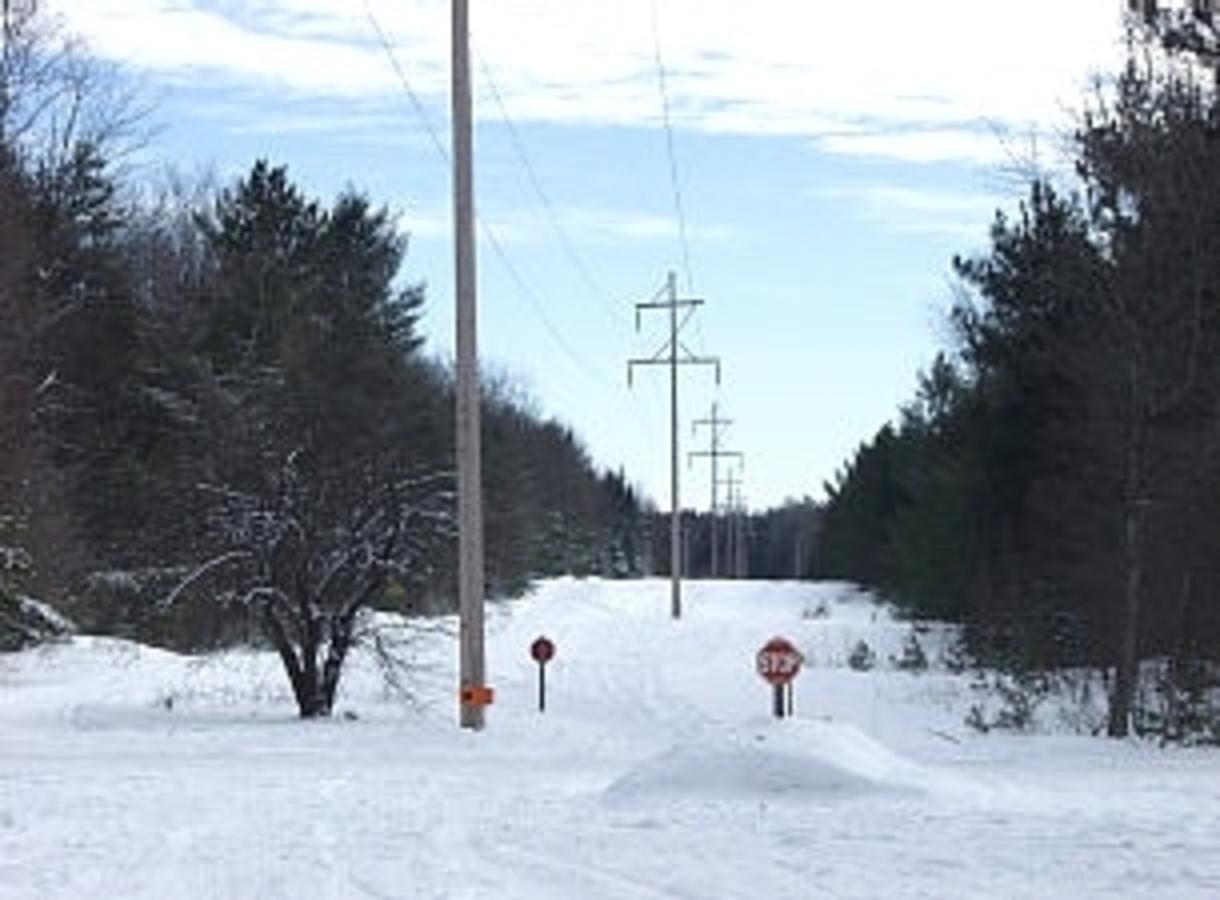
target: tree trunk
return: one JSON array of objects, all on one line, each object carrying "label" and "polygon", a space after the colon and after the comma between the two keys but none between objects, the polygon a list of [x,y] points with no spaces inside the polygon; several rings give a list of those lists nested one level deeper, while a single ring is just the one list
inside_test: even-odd
[{"label": "tree trunk", "polygon": [[1123,738],[1129,734],[1130,722],[1138,679],[1138,626],[1142,601],[1143,571],[1144,510],[1129,504],[1126,514],[1124,552],[1124,600],[1119,621],[1119,643],[1114,686],[1109,709],[1108,732],[1110,737]]},{"label": "tree trunk", "polygon": [[322,623],[306,598],[299,601],[300,616],[303,620],[300,653],[302,664],[302,690],[298,692],[298,704],[301,718],[312,718],[328,716],[331,710],[331,705],[324,690],[322,675],[318,665],[318,657],[322,642]]},{"label": "tree trunk", "polygon": [[352,603],[340,614],[332,616],[328,621],[329,631],[329,643],[327,657],[323,667],[321,690],[324,697],[328,713],[333,707],[346,657],[352,646],[357,617],[359,613],[384,586],[384,579],[377,578],[368,585],[358,600]]},{"label": "tree trunk", "polygon": [[350,645],[350,633],[341,635],[332,635],[331,643],[323,670],[321,690],[327,709],[327,715],[333,707],[346,655]]},{"label": "tree trunk", "polygon": [[[262,622],[264,632],[275,648],[286,670],[298,707],[300,718],[312,718],[329,713],[329,708],[324,712],[320,711],[318,701],[320,693],[318,689],[316,663],[312,668],[312,674],[307,665],[303,666],[280,620],[270,608],[264,608]],[[302,647],[301,657],[307,660],[311,658],[316,659],[316,648]]]},{"label": "tree trunk", "polygon": [[1107,733],[1110,737],[1121,738],[1128,736],[1139,674],[1138,637],[1143,588],[1146,498],[1143,474],[1144,464],[1144,442],[1146,425],[1138,369],[1132,372],[1130,417],[1124,489],[1124,531],[1123,554],[1124,585],[1123,600],[1118,621],[1119,628],[1115,680],[1110,702]]},{"label": "tree trunk", "polygon": [[1167,705],[1162,740],[1179,741],[1185,737],[1185,717],[1187,713],[1182,695],[1183,691],[1182,676],[1187,655],[1187,634],[1186,627],[1193,590],[1192,572],[1189,568],[1183,573],[1182,578],[1173,652],[1168,662],[1168,669],[1166,673]]}]

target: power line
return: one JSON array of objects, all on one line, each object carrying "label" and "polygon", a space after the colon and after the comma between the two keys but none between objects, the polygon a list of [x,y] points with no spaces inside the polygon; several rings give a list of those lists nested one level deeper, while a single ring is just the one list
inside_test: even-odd
[{"label": "power line", "polygon": [[499,110],[501,119],[507,127],[514,150],[527,176],[529,182],[564,252],[594,297],[617,325],[627,324],[614,310],[606,293],[592,274],[563,225],[548,194],[544,188],[511,116],[490,65],[476,47],[476,55],[493,98]]},{"label": "power line", "polygon": [[372,9],[369,0],[365,0],[363,4],[367,19],[375,32],[390,63],[415,110],[417,116],[425,128],[430,137],[434,147],[447,169],[452,169],[452,161],[448,151],[429,119],[421,101],[415,92],[405,71],[400,64],[392,45]]},{"label": "power line", "polygon": [[[524,296],[552,339],[577,366],[588,376],[604,385],[612,384],[609,379],[592,368],[584,357],[573,349],[544,311],[541,301],[510,259],[492,224],[482,216],[476,215],[476,221],[484,236],[520,293]],[[376,16],[368,0],[364,0],[364,8],[367,18],[410,101],[417,116],[425,128],[439,157],[447,170],[452,170],[452,158],[431,122],[423,105],[413,88],[410,80],[397,58],[394,48]]]},{"label": "power line", "polygon": [[658,18],[658,9],[657,0],[653,0],[651,8],[655,63],[662,106],[662,114],[669,164],[669,172],[678,224],[688,291],[694,293],[694,286],[686,222],[674,137],[670,114],[670,102],[667,84],[666,70],[663,59]]},{"label": "power line", "polygon": [[[501,119],[507,128],[516,154],[525,172],[538,201],[569,260],[611,321],[617,326],[628,326],[627,322],[612,306],[605,291],[578,251],[541,180],[509,111],[491,65],[475,45],[475,53],[489,89],[499,111]],[[629,402],[628,407],[643,435],[647,437],[656,430],[649,411]],[[596,377],[604,385],[604,380],[599,372]]]},{"label": "power line", "polygon": [[[603,386],[611,386],[612,382],[590,365],[585,357],[573,349],[543,310],[542,302],[510,258],[496,231],[485,218],[476,215],[476,220],[485,238],[520,294],[524,296],[554,343],[558,345],[584,375]],[[431,121],[405,70],[398,59],[392,43],[381,25],[368,0],[364,0],[363,6],[370,25],[377,36],[383,50],[412,106],[416,116],[427,132],[437,156],[447,171],[453,169],[451,156]],[[655,430],[649,412],[632,404],[631,408],[637,424],[645,435]],[[529,172],[533,172],[522,151],[523,163]],[[504,110],[505,122],[512,128],[509,118]],[[499,98],[499,92],[493,88],[493,93]],[[498,100],[499,104],[503,110],[502,100]],[[495,84],[489,76],[489,84]],[[537,187],[542,188],[539,180]]]},{"label": "power line", "polygon": [[485,220],[479,219],[479,224],[485,237],[518,290],[527,300],[552,339],[588,377],[603,385],[610,385],[610,380],[597,370],[563,338],[558,329],[543,311],[542,302],[536,293],[525,280],[519,270],[509,257],[497,234]]}]

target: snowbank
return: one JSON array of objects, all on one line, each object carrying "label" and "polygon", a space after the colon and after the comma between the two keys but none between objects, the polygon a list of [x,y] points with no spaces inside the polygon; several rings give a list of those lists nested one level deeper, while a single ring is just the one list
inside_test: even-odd
[{"label": "snowbank", "polygon": [[[968,680],[939,665],[936,627],[924,631],[930,669],[915,675],[888,664],[911,630],[849,586],[704,582],[688,585],[684,620],[669,619],[667,583],[563,580],[542,585],[531,597],[488,611],[488,662],[497,700],[482,734],[456,728],[452,622],[411,638],[418,669],[410,702],[383,688],[371,659],[360,657],[342,685],[339,708],[359,718],[300,723],[273,655],[241,651],[197,660],[121,641],[85,637],[0,658],[0,900],[92,898],[464,898],[551,900],[684,897],[857,898],[1214,898],[1220,895],[1220,789],[1215,754],[1069,737],[976,735],[961,724],[972,698]],[[752,670],[755,650],[776,633],[792,639],[810,661],[796,683],[796,718],[770,720],[770,691]],[[537,669],[527,647],[541,633],[555,641],[546,714],[536,709]],[[879,664],[867,673],[847,668],[846,655],[861,638],[878,650]]]},{"label": "snowbank", "polygon": [[921,785],[920,768],[900,758],[850,724],[799,722],[785,723],[761,723],[745,731],[702,732],[629,769],[606,790],[606,799],[620,805],[637,803],[644,799],[662,803],[669,802],[674,794],[711,798],[730,797],[796,801],[814,798],[843,798],[868,793],[916,789]]}]

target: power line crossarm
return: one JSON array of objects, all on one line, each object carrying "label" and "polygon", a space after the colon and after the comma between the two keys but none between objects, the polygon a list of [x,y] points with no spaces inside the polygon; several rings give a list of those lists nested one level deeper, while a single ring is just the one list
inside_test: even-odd
[{"label": "power line crossarm", "polygon": [[[718,357],[680,357],[675,360],[659,357],[651,358],[640,358],[628,360],[628,383],[631,387],[634,383],[634,367],[639,366],[661,365],[666,366],[701,365],[714,366],[716,370],[716,382],[720,383],[720,371],[721,363]],[[662,354],[668,348],[662,348]]]},{"label": "power line crossarm", "polygon": [[[721,450],[720,449],[709,451],[688,451],[688,458],[734,458],[740,461],[744,461],[744,455],[742,452]],[[726,483],[723,479],[719,483]]]}]

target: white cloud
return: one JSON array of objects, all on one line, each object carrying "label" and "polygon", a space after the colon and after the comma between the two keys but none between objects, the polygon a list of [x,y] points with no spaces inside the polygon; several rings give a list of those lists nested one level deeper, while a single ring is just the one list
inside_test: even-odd
[{"label": "white cloud", "polygon": [[[676,239],[678,235],[676,222],[672,214],[658,214],[613,210],[578,208],[558,209],[557,216],[565,229],[584,240],[594,241]],[[687,224],[687,238],[696,242],[718,242],[741,237],[741,228],[727,223],[696,222]]]},{"label": "white cloud", "polygon": [[967,240],[979,238],[985,234],[997,208],[1003,205],[1007,198],[991,194],[885,184],[869,184],[853,186],[842,186],[816,191],[818,199],[848,201],[864,218],[896,233],[935,235]]},{"label": "white cloud", "polygon": [[[561,227],[580,245],[629,241],[650,242],[660,239],[678,239],[674,217],[649,212],[581,207],[561,207],[554,210]],[[490,226],[500,243],[538,243],[554,241],[553,226],[537,210],[484,208],[479,211],[480,219]],[[447,238],[452,234],[451,214],[447,207],[410,206],[403,212],[400,225],[403,230],[416,239]],[[743,230],[737,225],[709,222],[688,225],[688,238],[694,242],[719,242],[739,238]]]},{"label": "white cloud", "polygon": [[942,161],[993,164],[1007,162],[1011,159],[1012,148],[997,134],[959,129],[935,130],[897,130],[885,133],[838,134],[820,138],[816,141],[820,148],[830,153],[878,157],[918,163],[925,163]]},{"label": "white cloud", "polygon": [[[982,120],[1007,127],[1062,122],[1064,109],[1078,106],[1091,70],[1109,63],[1117,56],[1120,6],[1117,0],[1028,0],[1018,3],[971,0],[872,0],[866,3],[731,2],[727,0],[656,0],[675,118],[684,127],[745,134],[836,135],[820,141],[831,152],[876,155],[910,161],[955,160],[996,161],[995,143],[971,130]],[[105,55],[159,71],[201,73],[323,97],[387,98],[401,89],[365,15],[364,0],[93,0],[64,9],[70,20]],[[490,63],[514,116],[521,121],[652,126],[659,116],[650,0],[475,0],[471,16],[479,54]],[[392,41],[416,91],[442,113],[448,82],[448,0],[368,0]]]},{"label": "white cloud", "polygon": [[217,73],[261,86],[289,88],[306,93],[362,95],[370,91],[385,91],[390,87],[384,59],[353,43],[289,31],[279,33],[256,30],[198,3],[174,3],[155,0],[96,0],[67,11],[71,25],[85,35],[96,52],[136,66],[173,73]]}]

